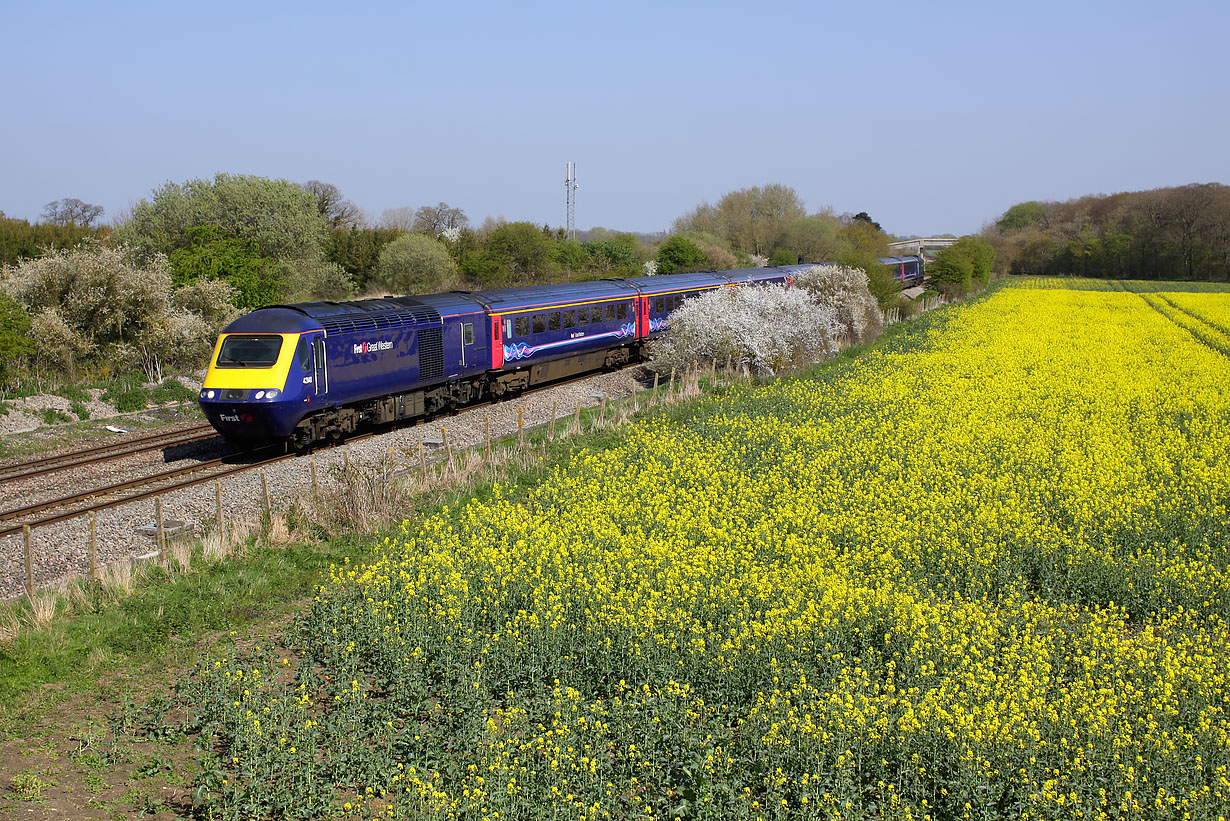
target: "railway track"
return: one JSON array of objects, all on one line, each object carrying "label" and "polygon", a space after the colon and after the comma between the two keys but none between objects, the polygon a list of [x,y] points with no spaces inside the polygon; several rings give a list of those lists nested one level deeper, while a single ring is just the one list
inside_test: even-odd
[{"label": "railway track", "polygon": [[[1,512],[0,537],[20,532],[26,527],[34,528],[64,521],[94,512],[143,500],[291,458],[296,454],[278,451],[264,456],[254,453],[255,460],[237,464],[226,461],[235,457],[222,457],[145,476]],[[57,511],[45,516],[38,515],[48,511]]]},{"label": "railway track", "polygon": [[[0,538],[20,532],[27,527],[32,529],[65,521],[95,512],[126,505],[294,458],[300,454],[285,451],[278,445],[239,456],[231,455],[168,470],[0,512]],[[211,438],[215,435],[208,424],[200,427],[77,451],[57,457],[48,457],[0,469],[0,481],[15,474],[2,474],[5,469],[27,468],[20,476],[26,478],[91,463],[177,444]],[[526,391],[521,396],[540,392],[592,378],[597,374],[591,373],[564,379]],[[340,444],[358,442],[387,432],[389,428],[381,428],[350,436]],[[426,422],[438,422],[440,417],[416,421],[409,427]],[[487,403],[480,403],[464,410],[474,410]],[[131,447],[117,451],[123,444]],[[242,463],[233,462],[237,458],[243,458]],[[625,367],[636,368],[639,362]]]},{"label": "railway track", "polygon": [[218,434],[206,423],[170,432],[155,433],[119,442],[110,442],[61,454],[30,459],[0,467],[0,482],[19,481],[46,475],[70,468],[109,461],[131,455],[182,444],[216,438]]}]

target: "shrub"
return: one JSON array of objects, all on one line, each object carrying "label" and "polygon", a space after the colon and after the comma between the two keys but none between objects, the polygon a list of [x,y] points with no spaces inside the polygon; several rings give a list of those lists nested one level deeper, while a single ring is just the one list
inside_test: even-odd
[{"label": "shrub", "polygon": [[830,265],[815,265],[795,277],[795,285],[803,290],[818,304],[832,311],[841,327],[841,335],[852,341],[867,342],[877,337],[883,329],[880,306],[877,299],[870,290],[866,273],[862,269]]},{"label": "shrub", "polygon": [[58,409],[52,408],[45,408],[40,412],[40,416],[43,422],[48,425],[53,425],[71,421],[73,420],[68,414]]},{"label": "shrub", "polygon": [[192,390],[183,385],[180,381],[174,378],[166,378],[151,391],[152,402],[159,404],[174,402],[186,402],[195,401],[197,394]]},{"label": "shrub", "polygon": [[0,292],[0,387],[6,387],[15,370],[17,364],[34,350],[33,341],[30,336],[31,319],[22,306],[4,294]]},{"label": "shrub", "polygon": [[86,242],[70,250],[53,250],[41,258],[28,260],[5,270],[11,294],[32,314],[51,309],[77,334],[88,337],[94,345],[130,340],[154,317],[164,312],[170,303],[171,275],[166,256],[155,255],[145,264],[137,262],[130,249]]},{"label": "shrub", "polygon": [[834,354],[841,326],[835,311],[812,300],[805,291],[778,286],[726,288],[709,292],[687,302],[672,314],[670,335],[656,343],[651,355],[656,369],[685,368],[693,363],[732,360],[759,375],[771,375],[820,361]]},{"label": "shrub", "polygon": [[142,410],[148,406],[150,397],[149,392],[139,384],[134,384],[130,381],[118,380],[107,388],[101,396],[102,400],[110,403],[115,406],[117,412],[124,413]]},{"label": "shrub", "polygon": [[36,361],[75,378],[79,363],[95,349],[94,343],[70,325],[56,307],[43,307],[33,318],[31,324],[31,336],[44,341],[38,348]]}]

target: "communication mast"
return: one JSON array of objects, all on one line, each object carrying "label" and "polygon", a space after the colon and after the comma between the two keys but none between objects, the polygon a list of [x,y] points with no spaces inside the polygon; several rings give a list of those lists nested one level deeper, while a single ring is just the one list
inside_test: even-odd
[{"label": "communication mast", "polygon": [[576,180],[576,162],[567,162],[566,167],[566,182],[565,180],[567,209],[566,239],[576,240],[575,217],[575,192],[579,186]]}]

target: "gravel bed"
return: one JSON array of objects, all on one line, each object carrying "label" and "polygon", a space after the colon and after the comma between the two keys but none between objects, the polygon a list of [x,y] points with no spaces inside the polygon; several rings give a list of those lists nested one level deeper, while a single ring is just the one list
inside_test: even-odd
[{"label": "gravel bed", "polygon": [[[603,396],[612,401],[644,390],[646,382],[642,368],[632,368],[538,391],[515,400],[480,406],[443,418],[311,454],[322,480],[329,475],[329,466],[345,458],[370,463],[391,452],[408,466],[416,466],[419,443],[439,438],[439,426],[447,427],[450,446],[459,451],[484,443],[489,415],[493,439],[516,433],[518,405],[523,408],[523,424],[528,428],[549,424],[554,406],[560,419],[573,414],[579,400],[585,408],[598,405]],[[76,468],[69,477],[56,474],[6,486],[0,494],[0,507],[8,509],[119,480],[124,474],[159,471],[167,458],[207,460],[220,454],[216,439],[163,451],[134,455],[119,463]],[[88,516],[31,530],[35,588],[45,588],[88,572]],[[155,505],[152,498],[97,513],[97,559],[100,566],[150,557],[157,552],[154,538],[137,531],[155,523]],[[162,496],[163,522],[174,520],[197,526],[215,519],[215,485],[211,482]],[[254,469],[222,480],[222,505],[227,519],[256,521],[263,501],[260,471]],[[291,499],[310,496],[310,472],[303,457],[265,466],[274,509],[285,508]],[[0,538],[0,598],[22,596],[25,583],[23,536],[18,534]]]}]

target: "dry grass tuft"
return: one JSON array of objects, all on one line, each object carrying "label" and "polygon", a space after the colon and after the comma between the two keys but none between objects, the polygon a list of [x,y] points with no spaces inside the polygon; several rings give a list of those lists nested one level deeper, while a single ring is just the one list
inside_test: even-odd
[{"label": "dry grass tuft", "polygon": [[49,591],[35,594],[29,601],[30,607],[29,615],[31,626],[35,629],[40,631],[45,629],[53,623],[58,612],[61,598],[57,591]]},{"label": "dry grass tuft", "polygon": [[20,631],[20,623],[15,613],[6,608],[0,614],[0,649],[7,649],[12,647]]},{"label": "dry grass tuft", "polygon": [[166,549],[166,554],[169,560],[168,565],[172,560],[178,568],[180,572],[185,573],[190,569],[192,550],[192,544],[185,539],[181,538],[176,538],[168,541]]},{"label": "dry grass tuft", "polygon": [[101,573],[101,581],[104,588],[114,598],[119,598],[131,594],[135,587],[137,579],[137,573],[131,562],[121,560],[104,567]]},{"label": "dry grass tuft", "polygon": [[287,522],[285,515],[275,512],[268,518],[268,525],[265,531],[264,536],[266,543],[272,546],[283,546],[291,542],[292,534]]}]

